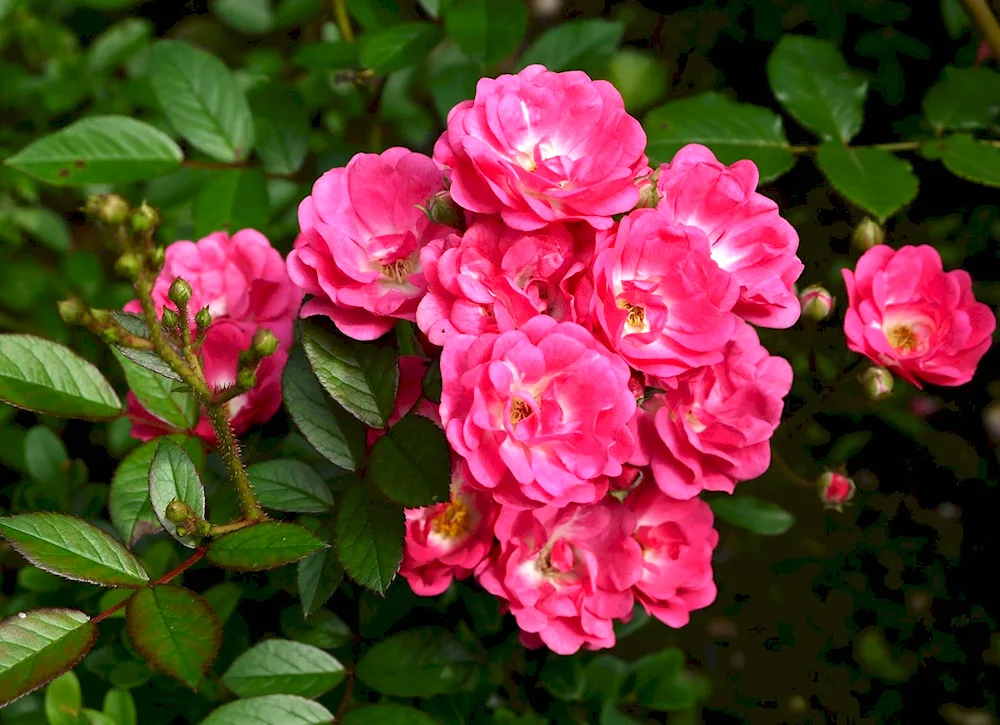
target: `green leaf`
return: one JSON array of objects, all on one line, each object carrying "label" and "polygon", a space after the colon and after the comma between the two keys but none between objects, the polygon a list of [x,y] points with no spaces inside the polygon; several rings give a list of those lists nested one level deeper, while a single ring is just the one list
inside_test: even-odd
[{"label": "green leaf", "polygon": [[333,715],[320,704],[304,698],[292,695],[266,695],[225,704],[214,711],[199,725],[331,725],[334,721]]},{"label": "green leaf", "polygon": [[652,53],[632,48],[624,48],[613,54],[608,67],[608,79],[621,93],[626,109],[632,114],[648,108],[662,98],[669,91],[670,82],[667,67],[661,58]]},{"label": "green leaf", "polygon": [[319,648],[289,640],[271,639],[258,644],[238,657],[221,678],[223,683],[240,698],[258,695],[284,694],[297,695],[308,698],[316,698],[337,686],[345,677],[344,669],[340,662]]},{"label": "green leaf", "polygon": [[280,28],[289,27],[303,23],[318,13],[324,0],[279,0],[275,9],[275,26]]},{"label": "green leaf", "polygon": [[55,133],[42,137],[3,163],[49,183],[59,185],[74,185],[116,183],[127,183],[151,178],[177,168],[183,159],[183,154],[175,142],[155,127],[126,116],[88,116]]},{"label": "green leaf", "polygon": [[442,388],[442,380],[439,359],[434,359],[426,372],[422,381],[422,388],[424,396],[430,401],[436,404],[440,403]]},{"label": "green leaf", "polygon": [[292,420],[312,446],[324,457],[339,467],[348,470],[357,470],[364,466],[366,459],[366,428],[362,422],[350,414],[339,404],[330,399],[310,368],[309,363],[301,349],[297,347],[291,355],[283,372],[282,391],[285,406]]},{"label": "green leaf", "polygon": [[776,98],[798,122],[824,139],[838,139],[845,144],[857,134],[861,127],[863,118],[863,104],[867,94],[867,81],[857,73],[849,68],[836,46],[829,42],[798,35],[784,35],[775,47],[767,63],[767,76]]},{"label": "green leaf", "polygon": [[401,13],[397,0],[351,0],[347,5],[351,14],[368,33],[384,28],[399,22]]},{"label": "green leaf", "polygon": [[103,713],[116,725],[138,725],[136,706],[131,693],[127,690],[112,688],[106,693],[103,703]]},{"label": "green leaf", "polygon": [[274,26],[275,20],[271,0],[212,0],[209,5],[211,11],[228,26],[242,33],[252,35],[262,35],[268,33]]},{"label": "green leaf", "polygon": [[339,504],[336,532],[336,548],[338,556],[347,574],[361,585],[383,594],[395,576],[402,559],[404,532],[404,515],[401,507],[386,500],[368,483],[359,479],[354,481],[348,488]]},{"label": "green leaf", "polygon": [[216,657],[221,641],[221,630],[214,611],[205,599],[191,591],[174,585],[141,588],[126,606],[126,627],[131,642],[155,668],[195,689],[202,677]]},{"label": "green leaf", "polygon": [[270,569],[297,561],[328,546],[303,527],[288,523],[267,521],[242,528],[212,541],[207,548],[207,559],[223,568],[245,571],[256,571]]},{"label": "green leaf", "polygon": [[86,61],[88,73],[99,75],[106,73],[128,59],[147,43],[153,32],[153,25],[148,19],[131,17],[123,20],[110,27],[93,40],[87,48]]},{"label": "green leaf", "polygon": [[758,167],[762,183],[772,180],[791,169],[795,161],[784,132],[781,118],[769,110],[761,107],[735,102],[715,92],[669,102],[654,109],[645,117],[643,124],[648,136],[647,154],[653,164],[669,162],[680,148],[689,143],[699,143],[711,149],[722,163],[731,164],[742,159],[751,159]]},{"label": "green leaf", "polygon": [[255,148],[265,170],[271,174],[292,175],[302,167],[308,152],[308,138],[311,127],[310,119],[300,97],[288,86],[275,84],[253,93],[250,100],[255,126]]},{"label": "green leaf", "polygon": [[196,148],[219,161],[232,163],[244,160],[253,145],[253,125],[251,113],[244,93],[231,72],[218,58],[183,42],[171,40],[161,40],[154,45],[150,65],[150,84],[157,101],[175,130]]},{"label": "green leaf", "polygon": [[279,624],[282,632],[291,639],[324,649],[332,649],[340,647],[354,641],[354,634],[346,624],[338,616],[328,609],[321,608],[308,617],[304,617],[299,609],[293,605],[283,610],[279,619]]},{"label": "green leaf", "polygon": [[200,189],[195,199],[194,208],[196,236],[203,237],[217,230],[224,229],[235,232],[245,228],[261,229],[266,226],[269,214],[269,202],[264,175],[258,169],[232,169],[214,172],[211,178]]},{"label": "green leaf", "polygon": [[520,70],[532,64],[541,64],[551,71],[582,70],[593,76],[598,75],[606,68],[611,57],[621,41],[624,31],[624,24],[597,18],[574,20],[556,25],[543,33],[527,48],[521,57],[519,65]]},{"label": "green leaf", "polygon": [[24,557],[40,568],[66,578],[107,586],[135,587],[144,585],[149,578],[140,561],[107,533],[86,521],[68,515],[53,513],[30,513],[0,518],[0,534]]},{"label": "green leaf", "polygon": [[472,669],[473,658],[451,633],[442,628],[427,627],[406,630],[380,641],[363,655],[357,665],[357,676],[366,685],[386,695],[402,697],[427,697],[455,690],[462,684]]},{"label": "green leaf", "polygon": [[298,460],[272,460],[251,466],[248,470],[258,501],[263,507],[281,511],[322,513],[332,508],[334,501],[330,488],[310,466]]},{"label": "green leaf", "polygon": [[242,588],[234,582],[224,581],[211,587],[203,592],[203,596],[213,608],[221,625],[224,626],[236,611],[243,594]]},{"label": "green leaf", "polygon": [[[181,377],[168,366],[159,355],[148,351],[138,350],[116,345],[115,349],[127,358],[142,367],[164,377],[177,382],[181,382]],[[130,333],[145,339],[150,339],[150,332],[144,321],[136,315],[120,312],[112,312],[113,319]]]},{"label": "green leaf", "polygon": [[973,182],[1000,188],[1000,149],[989,143],[980,143],[967,134],[955,134],[941,141],[931,142],[936,146],[944,148],[940,152],[940,158],[949,171],[959,177]]},{"label": "green leaf", "polygon": [[362,65],[379,75],[386,75],[392,72],[421,62],[442,36],[440,29],[431,23],[411,22],[391,26],[367,35],[361,48],[360,59]]},{"label": "green leaf", "polygon": [[521,1],[501,0],[459,0],[448,8],[444,18],[446,32],[470,58],[484,65],[492,65],[511,55],[519,46],[527,28],[529,14],[526,7]]},{"label": "green leaf", "polygon": [[153,511],[162,527],[174,538],[183,545],[189,548],[198,548],[199,537],[188,535],[180,535],[177,530],[177,525],[167,518],[166,509],[172,501],[177,500],[187,504],[199,518],[203,518],[205,513],[205,492],[194,463],[182,447],[168,438],[164,438],[160,442],[154,455],[148,472],[148,485],[149,497]]},{"label": "green leaf", "polygon": [[437,725],[438,721],[420,710],[402,705],[385,703],[381,704],[369,705],[349,711],[340,721],[340,725]]},{"label": "green leaf", "polygon": [[24,439],[24,455],[27,472],[34,480],[54,486],[65,486],[67,482],[67,475],[68,455],[64,444],[57,434],[43,425],[39,424],[28,430]]},{"label": "green leaf", "polygon": [[428,78],[428,89],[441,119],[445,121],[451,109],[460,102],[474,98],[477,84],[482,72],[481,67],[466,56],[453,41],[444,41],[429,57],[427,66]]},{"label": "green leaf", "polygon": [[710,502],[711,508],[718,518],[759,535],[779,535],[788,531],[794,522],[794,516],[775,503],[747,495],[714,498]]},{"label": "green leaf", "polygon": [[46,688],[44,706],[49,725],[77,725],[83,707],[81,686],[78,679],[73,672],[69,671],[50,682]]},{"label": "green leaf", "polygon": [[338,70],[356,67],[358,63],[358,48],[356,44],[349,44],[345,42],[324,42],[305,45],[293,57],[293,62],[306,68],[314,70]]},{"label": "green leaf", "polygon": [[949,66],[944,68],[941,79],[928,92],[924,99],[923,108],[925,117],[932,128],[939,132],[945,129],[972,129],[987,128],[1000,111],[1000,72],[983,67],[975,68],[959,68]]},{"label": "green leaf", "polygon": [[395,348],[383,348],[337,335],[315,322],[304,322],[301,328],[302,344],[310,364],[320,383],[333,398],[352,414],[367,425],[376,428],[385,428],[392,413],[398,386],[398,356]]},{"label": "green leaf", "polygon": [[71,245],[71,235],[65,220],[62,216],[49,209],[42,207],[25,207],[12,210],[10,216],[12,221],[32,238],[40,242],[45,246],[57,252],[64,252],[69,250]]},{"label": "green leaf", "polygon": [[115,348],[113,352],[124,372],[129,388],[148,412],[178,430],[189,431],[195,427],[200,415],[200,405],[196,396],[189,392],[175,392],[176,382],[144,367],[124,355],[119,349]]},{"label": "green leaf", "polygon": [[335,551],[331,548],[319,552],[299,561],[297,565],[297,583],[299,595],[304,616],[309,617],[327,602],[340,586],[344,577],[344,571],[338,559]]},{"label": "green leaf", "polygon": [[18,613],[0,622],[0,679],[0,708],[16,699],[37,689],[64,672],[73,668],[93,646],[98,634],[97,628],[83,612],[69,609],[51,608]]},{"label": "green leaf", "polygon": [[702,690],[698,682],[689,677],[684,671],[686,662],[684,654],[676,648],[669,648],[658,653],[646,656],[635,662],[632,668],[634,683],[632,689],[636,701],[652,709],[672,711],[683,710],[694,706],[698,700]]},{"label": "green leaf", "polygon": [[916,196],[918,185],[918,180],[909,163],[886,150],[874,148],[849,148],[836,141],[830,141],[821,145],[817,152],[816,160],[819,167],[837,191],[848,200],[877,217],[881,222],[891,216]]},{"label": "green leaf", "polygon": [[119,416],[122,411],[122,402],[97,368],[62,345],[30,335],[0,334],[0,400],[20,408],[67,418],[110,419]]},{"label": "green leaf", "polygon": [[431,420],[415,414],[405,416],[388,429],[376,442],[372,449],[369,461],[369,475],[372,482],[392,500],[410,508],[421,507],[448,500],[451,478],[450,449],[443,430]]}]

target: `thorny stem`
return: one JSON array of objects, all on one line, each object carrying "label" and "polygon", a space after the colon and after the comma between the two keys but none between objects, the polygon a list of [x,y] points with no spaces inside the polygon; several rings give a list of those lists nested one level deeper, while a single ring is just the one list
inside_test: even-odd
[{"label": "thorny stem", "polygon": [[[154,587],[168,583],[188,569],[203,558],[206,553],[206,549],[200,548],[186,560],[172,570],[168,572],[158,579],[148,585]],[[112,615],[127,605],[129,597],[97,615],[92,619],[92,623],[96,624]]]},{"label": "thorny stem", "polygon": [[262,520],[265,516],[253,493],[252,485],[240,455],[239,445],[230,425],[225,407],[214,403],[210,397],[203,399],[206,412],[215,432],[218,443],[218,452],[236,489],[241,509],[246,519],[252,522]]},{"label": "thorny stem", "polygon": [[989,46],[994,58],[1000,59],[1000,25],[986,0],[961,0],[962,5],[979,33]]},{"label": "thorny stem", "polygon": [[244,528],[254,522],[246,520],[240,520],[229,524],[221,525],[212,525],[210,530],[207,536],[220,536]]}]

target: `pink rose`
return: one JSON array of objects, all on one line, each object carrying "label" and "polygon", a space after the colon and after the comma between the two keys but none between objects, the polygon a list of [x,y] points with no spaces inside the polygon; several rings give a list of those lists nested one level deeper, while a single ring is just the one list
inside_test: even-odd
[{"label": "pink rose", "polygon": [[718,533],[713,527],[713,514],[708,504],[697,498],[684,501],[670,499],[650,483],[627,497],[625,503],[634,515],[636,522],[633,536],[643,552],[643,567],[641,577],[634,587],[635,597],[650,614],[672,627],[678,628],[688,624],[690,611],[706,607],[714,601],[717,592],[713,577],[711,558],[719,539]]},{"label": "pink rose", "polygon": [[635,515],[616,501],[605,500],[586,506],[571,505],[563,508],[548,506],[532,510],[502,509],[494,529],[501,546],[477,571],[478,580],[486,590],[504,600],[522,632],[521,640],[528,647],[546,646],[558,654],[573,654],[581,648],[594,649],[612,647],[615,642],[613,619],[630,620],[634,602],[632,587],[639,582],[643,569],[643,552],[632,536],[635,526]]},{"label": "pink rose", "polygon": [[[423,398],[423,378],[427,371],[429,362],[418,356],[399,356],[399,382],[393,410],[387,423],[387,428],[392,426],[417,406],[417,414],[432,420],[440,426],[441,421],[436,405]],[[376,441],[385,433],[385,429],[367,428],[367,447],[369,451]]]},{"label": "pink rose", "polygon": [[696,227],[673,225],[666,215],[651,209],[639,209],[624,217],[619,226],[599,239],[593,270],[595,288],[591,313],[612,347],[635,369],[661,377],[670,377],[699,366],[713,364],[722,360],[722,349],[732,336],[737,320],[732,310],[739,296],[739,285],[711,259],[707,236]]},{"label": "pink rose", "polygon": [[765,472],[770,463],[770,439],[780,421],[784,397],[791,388],[792,370],[786,359],[768,355],[751,326],[741,321],[732,340],[725,348],[723,361],[678,377],[675,388],[656,395],[644,404],[636,419],[640,452],[631,462],[638,464],[650,463],[656,483],[663,492],[676,499],[690,499],[703,490],[734,492],[735,482],[756,478]]},{"label": "pink rose", "polygon": [[[282,256],[259,231],[245,228],[231,236],[225,232],[215,232],[197,242],[177,241],[166,248],[165,263],[154,284],[153,297],[159,316],[168,298],[168,291],[175,278],[181,277],[191,285],[193,294],[188,306],[191,316],[207,305],[214,320],[229,320],[267,328],[277,336],[286,351],[294,342],[293,325],[302,297],[301,292],[291,283]],[[126,311],[141,315],[141,307],[137,299],[124,306]]]},{"label": "pink rose", "polygon": [[302,317],[318,315],[329,317],[345,335],[362,340],[373,340],[391,329],[396,319],[414,321],[418,302],[424,293],[425,283],[419,257],[420,249],[430,240],[447,232],[447,228],[432,224],[418,206],[426,204],[430,196],[444,188],[442,174],[429,157],[397,147],[378,154],[356,154],[345,168],[330,169],[314,184],[312,194],[299,205],[300,234],[288,259],[288,272],[294,283],[313,297],[302,307]]},{"label": "pink rose", "polygon": [[628,386],[629,369],[621,359],[607,352],[584,327],[568,322],[559,323],[543,314],[529,320],[520,329],[500,334],[458,335],[449,340],[441,356],[443,387],[440,412],[451,447],[466,459],[478,484],[493,489],[499,502],[522,507],[544,504],[592,503],[607,492],[608,477],[621,475],[622,465],[632,453],[634,442],[627,425],[637,406]]},{"label": "pink rose", "polygon": [[708,148],[691,143],[679,150],[671,163],[659,167],[657,186],[662,199],[658,208],[675,224],[696,227],[706,235],[710,244],[712,257],[721,268],[729,272],[740,286],[740,298],[732,311],[753,324],[786,329],[798,320],[800,307],[792,286],[805,267],[795,255],[799,239],[792,226],[779,215],[777,205],[771,200],[755,191],[759,177],[755,164],[748,160],[741,160],[728,167],[718,161]]},{"label": "pink rose", "polygon": [[434,160],[450,171],[451,195],[464,209],[479,213],[500,213],[508,226],[529,232],[555,221],[582,220],[602,230],[611,226],[611,216],[631,210],[640,196],[634,180],[649,169],[644,152],[646,137],[638,121],[627,114],[620,93],[607,81],[593,81],[581,71],[556,73],[534,64],[517,74],[479,80],[474,100],[460,103],[450,111],[446,130],[434,147]]},{"label": "pink rose", "polygon": [[581,276],[589,265],[593,252],[593,240],[576,239],[568,225],[552,224],[539,231],[526,233],[506,228],[497,218],[487,218],[474,224],[460,237],[454,234],[434,241],[422,249],[420,258],[427,281],[427,293],[417,308],[417,323],[433,344],[443,345],[450,336],[461,334],[480,334],[512,330],[538,314],[546,314],[558,320],[573,319],[571,286],[574,278]]},{"label": "pink rose", "polygon": [[940,256],[932,246],[905,246],[896,251],[885,245],[878,245],[865,252],[858,261],[855,271],[842,270],[850,301],[844,326],[849,348],[888,368],[918,387],[922,382],[950,386],[961,385],[971,379],[980,360],[991,345],[996,319],[989,307],[974,300],[969,273],[961,269],[944,273]]},{"label": "pink rose", "polygon": [[827,471],[818,479],[817,484],[819,496],[825,508],[842,512],[844,506],[852,499],[856,491],[856,485],[853,480],[838,472],[832,471]]},{"label": "pink rose", "polygon": [[486,557],[494,543],[493,526],[498,508],[488,493],[468,485],[469,475],[466,463],[460,462],[454,467],[451,491],[451,501],[424,508],[406,510],[406,535],[404,553],[400,571],[416,594],[423,596],[435,596],[445,591],[455,579],[466,579]]}]

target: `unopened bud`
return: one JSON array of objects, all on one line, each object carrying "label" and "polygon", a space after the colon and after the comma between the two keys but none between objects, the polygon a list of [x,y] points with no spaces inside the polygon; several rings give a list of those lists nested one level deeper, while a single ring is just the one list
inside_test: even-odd
[{"label": "unopened bud", "polygon": [[828,471],[817,480],[817,487],[820,498],[826,508],[842,512],[843,505],[852,499],[856,490],[854,481],[842,474],[832,471]]},{"label": "unopened bud", "polygon": [[187,305],[193,294],[193,291],[189,283],[180,277],[177,277],[171,285],[168,291],[168,295],[169,299],[179,306]]},{"label": "unopened bud", "polygon": [[130,220],[131,228],[137,232],[151,232],[159,225],[159,216],[157,210],[143,201],[141,205],[132,212]]},{"label": "unopened bud", "polygon": [[852,240],[855,246],[861,250],[865,251],[876,245],[884,243],[884,231],[882,227],[870,217],[866,217],[855,229],[852,236]]},{"label": "unopened bud", "polygon": [[834,298],[823,286],[814,284],[807,287],[800,293],[799,297],[803,316],[816,321],[820,321],[829,317],[833,310],[835,302]]},{"label": "unopened bud", "polygon": [[110,312],[105,309],[90,309],[90,314],[93,319],[99,323],[104,324],[109,322],[111,318]]},{"label": "unopened bud", "polygon": [[868,368],[859,375],[859,379],[866,391],[870,399],[877,400],[887,397],[892,391],[894,384],[894,379],[891,373],[886,368],[879,366],[874,366]]},{"label": "unopened bud", "polygon": [[176,526],[176,533],[180,536],[186,536],[190,533],[188,529],[184,526]]},{"label": "unopened bud", "polygon": [[424,211],[428,218],[434,223],[459,229],[464,227],[465,220],[464,211],[452,198],[447,190],[438,192],[431,196]]},{"label": "unopened bud", "polygon": [[72,297],[58,302],[58,309],[61,319],[67,324],[78,324],[82,322],[88,310],[81,300]]},{"label": "unopened bud", "polygon": [[98,336],[105,342],[109,344],[117,344],[120,340],[120,334],[117,328],[113,327],[107,327],[99,331]]},{"label": "unopened bud", "polygon": [[167,307],[164,307],[162,315],[162,323],[165,328],[169,329],[173,329],[177,327],[179,323],[179,319],[177,313],[173,310]]},{"label": "unopened bud", "polygon": [[983,421],[990,438],[996,442],[1000,442],[1000,402],[994,401],[985,407],[983,415]]},{"label": "unopened bud", "polygon": [[255,333],[252,340],[252,349],[255,355],[259,358],[267,357],[273,354],[277,351],[279,344],[278,338],[269,330],[265,328],[258,328]]},{"label": "unopened bud", "polygon": [[208,307],[207,306],[199,310],[195,317],[196,324],[199,330],[207,329],[212,324],[212,317]]},{"label": "unopened bud", "polygon": [[237,385],[244,390],[252,390],[256,385],[257,381],[256,372],[248,368],[240,369],[237,375]]},{"label": "unopened bud", "polygon": [[212,525],[207,521],[202,519],[198,521],[195,528],[195,532],[201,536],[207,536],[211,531]]},{"label": "unopened bud", "polygon": [[110,225],[121,225],[126,219],[129,212],[129,204],[125,199],[116,194],[102,194],[89,197],[84,209],[86,213],[101,222]]},{"label": "unopened bud", "polygon": [[162,268],[165,262],[165,248],[157,246],[155,247],[149,252],[148,257],[150,264],[154,270],[158,271]]},{"label": "unopened bud", "polygon": [[141,264],[139,258],[134,254],[130,252],[126,252],[117,259],[115,265],[115,269],[118,274],[131,280],[135,280],[139,275],[141,268]]},{"label": "unopened bud", "polygon": [[655,181],[651,178],[642,179],[638,184],[639,192],[639,199],[635,207],[636,209],[645,208],[656,208],[660,202],[660,198]]},{"label": "unopened bud", "polygon": [[168,521],[177,524],[183,523],[189,519],[195,517],[195,513],[191,507],[186,503],[175,499],[168,504],[165,510],[165,515]]}]

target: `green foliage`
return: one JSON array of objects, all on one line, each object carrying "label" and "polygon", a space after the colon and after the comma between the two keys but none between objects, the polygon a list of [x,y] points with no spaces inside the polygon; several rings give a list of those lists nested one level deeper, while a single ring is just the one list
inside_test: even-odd
[{"label": "green foliage", "polygon": [[325,548],[327,544],[302,527],[283,522],[264,522],[233,531],[212,541],[207,548],[207,558],[220,567],[244,571],[253,571],[269,569],[298,561]]},{"label": "green foliage", "polygon": [[198,542],[197,538],[189,533],[178,532],[178,523],[171,520],[167,513],[167,508],[172,502],[177,501],[187,505],[196,516],[203,517],[205,513],[205,492],[194,462],[181,446],[168,438],[162,438],[152,459],[148,472],[148,484],[149,500],[154,514],[162,527],[179,542],[189,548],[196,548]]},{"label": "green foliage", "polygon": [[322,513],[332,508],[334,504],[333,496],[329,487],[316,472],[305,463],[295,460],[274,460],[251,466],[248,470],[258,501],[266,508],[283,511]]},{"label": "green foliage", "polygon": [[345,677],[343,666],[333,657],[322,650],[312,646],[292,641],[272,639],[261,643],[239,656],[222,677],[223,683],[240,697],[281,694],[296,695],[308,698],[315,698],[336,687]]},{"label": "green foliage", "polygon": [[451,476],[451,459],[447,440],[441,428],[429,419],[415,414],[410,414],[397,421],[373,446],[369,460],[369,475],[371,480],[389,499],[408,507],[427,506],[448,499]]},{"label": "green foliage", "polygon": [[503,0],[456,0],[447,9],[444,16],[445,28],[448,34],[468,57],[481,64],[488,65],[499,62],[515,51],[522,39],[528,23],[528,11],[522,3]]},{"label": "green foliage", "polygon": [[246,723],[276,725],[331,725],[334,721],[333,715],[320,704],[301,697],[281,694],[255,697],[226,704],[212,712],[200,725],[248,725]]},{"label": "green foliage", "polygon": [[817,153],[817,164],[837,191],[846,198],[872,214],[881,221],[891,216],[917,195],[918,181],[908,162],[883,149],[873,148],[851,149],[835,141],[830,141],[821,145]]},{"label": "green foliage", "polygon": [[714,513],[722,520],[760,535],[783,535],[794,523],[793,516],[777,504],[749,495],[740,495],[727,498],[713,498],[710,503]]},{"label": "green foliage", "polygon": [[384,694],[402,697],[427,697],[457,689],[470,674],[474,660],[462,645],[446,630],[438,628],[422,628],[407,630],[381,641],[362,656],[357,665],[357,677],[370,687]]},{"label": "green foliage", "polygon": [[369,482],[356,478],[349,485],[339,502],[336,532],[336,551],[346,573],[353,579],[364,586],[380,593],[384,593],[394,578],[402,557],[404,529],[404,517],[402,508],[384,499]]}]

